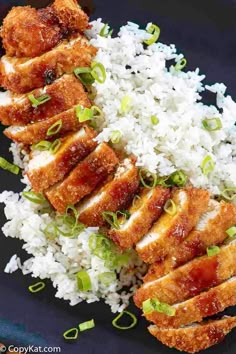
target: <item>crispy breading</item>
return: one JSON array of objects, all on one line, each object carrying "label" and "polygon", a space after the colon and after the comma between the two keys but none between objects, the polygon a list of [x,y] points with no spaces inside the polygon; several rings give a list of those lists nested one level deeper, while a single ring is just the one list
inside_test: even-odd
[{"label": "crispy breading", "polygon": [[139,185],[139,181],[138,170],[137,168],[130,159],[125,159],[124,166],[120,165],[114,178],[104,185],[96,190],[93,194],[84,200],[78,207],[78,212],[80,213],[79,220],[87,226],[104,226],[105,222],[104,218],[102,217],[102,213],[106,211],[116,212],[119,210],[124,210],[129,204],[132,200],[134,195],[138,189]]},{"label": "crispy breading", "polygon": [[176,311],[175,316],[168,316],[162,313],[155,311],[151,313],[145,314],[146,319],[154,323],[161,328],[176,328],[196,322],[201,322],[204,318],[209,317],[223,311],[228,307],[236,305],[236,277],[234,277],[229,280],[217,286],[190,299],[175,305],[174,307]]},{"label": "crispy breading", "polygon": [[[149,230],[152,226],[153,222],[157,220],[163,211],[163,207],[166,201],[170,196],[170,189],[159,186],[151,190],[147,188],[143,189],[140,194],[139,199],[135,199],[135,201],[128,210],[130,214],[130,218],[125,222],[120,222],[120,229],[114,229],[109,230],[108,235],[121,249],[126,249],[130,248],[140,240]],[[121,221],[121,217],[120,219],[117,221]]]},{"label": "crispy breading", "polygon": [[37,89],[31,92],[36,98],[44,94],[48,94],[51,98],[51,99],[35,108],[33,107],[31,102],[28,97],[28,94],[11,96],[9,104],[4,105],[0,105],[0,121],[5,125],[15,125],[19,126],[34,122],[40,121],[54,116],[69,109],[73,106],[79,104],[85,107],[90,107],[91,104],[82,84],[74,75],[65,75],[57,80],[52,85],[48,85],[43,89]]},{"label": "crispy breading", "polygon": [[62,143],[58,151],[53,155],[50,151],[36,152],[33,156],[29,163],[29,168],[27,175],[30,181],[32,188],[35,192],[41,192],[63,179],[66,174],[70,172],[76,164],[87,156],[97,145],[94,139],[96,135],[95,131],[85,126],[80,131],[69,135],[62,139]]},{"label": "crispy breading", "polygon": [[47,190],[46,193],[47,198],[56,210],[61,213],[65,212],[68,205],[74,205],[80,201],[85,196],[91,193],[97,186],[101,182],[112,172],[119,161],[115,153],[106,143],[102,143],[85,159],[76,166],[67,177],[60,183]]},{"label": "crispy breading", "polygon": [[206,214],[202,215],[199,222],[186,239],[162,262],[158,262],[151,265],[147,274],[144,278],[144,282],[154,280],[168,273],[175,268],[187,262],[197,256],[203,255],[208,247],[212,245],[219,245],[229,236],[225,233],[227,229],[236,224],[236,206],[231,203],[227,203],[223,201],[219,203],[215,200],[211,200]]},{"label": "crispy breading", "polygon": [[154,263],[152,262],[163,260],[167,254],[172,254],[173,249],[178,246],[188,235],[198,221],[202,213],[204,213],[207,209],[210,196],[209,192],[205,190],[191,187],[183,189],[177,189],[173,191],[172,199],[177,207],[176,215],[171,215],[167,213],[163,213],[162,215],[154,225],[147,235],[137,244],[136,249],[141,259],[148,263]]},{"label": "crispy breading", "polygon": [[195,259],[184,265],[176,269],[167,275],[163,277],[153,281],[145,283],[139,288],[134,296],[135,303],[138,307],[142,307],[142,302],[150,298],[157,298],[160,302],[165,302],[171,305],[188,299],[207,289],[217,285],[230,278],[236,274],[236,245],[234,241],[229,244],[220,248],[220,252],[210,257],[206,255]]},{"label": "crispy breading", "polygon": [[91,45],[85,37],[79,34],[74,34],[68,39],[63,40],[58,46],[54,47],[51,51],[47,52],[40,56],[29,60],[21,58],[13,58],[6,56],[2,56],[0,63],[0,71],[1,75],[0,80],[1,86],[16,93],[25,93],[37,88],[42,87],[53,82],[57,78],[61,76],[65,73],[72,73],[76,67],[90,67],[93,57],[97,54],[97,49]]},{"label": "crispy breading", "polygon": [[148,327],[149,332],[165,345],[171,348],[175,348],[181,351],[184,351],[190,353],[195,353],[208,348],[221,342],[224,338],[232,329],[236,327],[236,317],[226,317],[226,316],[219,320],[213,320],[199,324],[194,324],[194,325],[176,329],[171,328],[167,329],[161,329],[154,325]]}]

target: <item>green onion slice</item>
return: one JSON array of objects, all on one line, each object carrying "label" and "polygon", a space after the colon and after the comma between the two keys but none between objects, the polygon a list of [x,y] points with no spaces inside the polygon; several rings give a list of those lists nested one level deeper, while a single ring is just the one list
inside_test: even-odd
[{"label": "green onion slice", "polygon": [[235,198],[236,198],[236,188],[225,188],[227,189],[223,190],[221,194],[224,199],[231,201]]},{"label": "green onion slice", "polygon": [[103,285],[108,286],[115,281],[117,277],[115,276],[117,275],[113,272],[106,272],[99,274],[98,278]]},{"label": "green onion slice", "polygon": [[132,203],[132,207],[139,207],[137,206],[141,203],[140,202],[141,197],[140,196],[136,194],[133,199]]},{"label": "green onion slice", "polygon": [[98,83],[103,84],[106,80],[106,71],[104,66],[103,65],[103,64],[97,62],[93,62],[91,65],[92,70],[91,73],[92,76]]},{"label": "green onion slice", "polygon": [[102,116],[103,114],[102,110],[97,106],[95,106],[95,105],[91,107],[91,109],[93,113],[93,118],[97,118]]},{"label": "green onion slice", "polygon": [[177,187],[182,187],[186,185],[187,182],[187,178],[188,179],[186,175],[183,171],[179,170],[181,171],[177,171],[171,174],[169,178],[170,182],[174,185],[179,186]]},{"label": "green onion slice", "polygon": [[106,38],[112,35],[113,31],[114,30],[109,30],[110,26],[107,24],[105,24],[101,30],[99,34],[101,37],[105,37]]},{"label": "green onion slice", "polygon": [[121,114],[125,114],[129,112],[131,108],[131,100],[130,96],[124,96],[121,101],[119,112]]},{"label": "green onion slice", "polygon": [[88,108],[85,108],[79,105],[77,106],[76,107],[76,116],[78,119],[80,123],[90,120],[94,119],[93,118],[93,110]]},{"label": "green onion slice", "polygon": [[60,149],[61,144],[62,144],[60,139],[57,139],[51,144],[50,151],[53,155],[54,154]]},{"label": "green onion slice", "polygon": [[152,311],[156,311],[155,310],[154,304],[152,299],[148,299],[146,300],[142,303],[142,307],[144,314],[148,314],[154,312]]},{"label": "green onion slice", "polygon": [[210,257],[215,255],[219,253],[220,252],[220,248],[217,246],[209,246],[207,249],[207,255]]},{"label": "green onion slice", "polygon": [[91,280],[89,274],[84,270],[77,272],[77,282],[79,290],[85,292],[90,291],[92,288]]},{"label": "green onion slice", "polygon": [[91,329],[95,327],[95,323],[93,318],[92,320],[87,321],[80,324],[79,323],[79,328],[80,332],[81,332]]},{"label": "green onion slice", "polygon": [[155,116],[153,116],[155,115],[151,116],[150,120],[151,118],[151,123],[154,125],[158,125],[159,121],[159,119]]},{"label": "green onion slice", "polygon": [[207,155],[203,160],[201,164],[201,168],[202,172],[205,176],[207,176],[214,170],[215,166],[215,164],[211,156]]},{"label": "green onion slice", "polygon": [[36,144],[33,144],[31,148],[33,150],[46,151],[50,150],[52,143],[48,141],[44,140],[41,141]]},{"label": "green onion slice", "polygon": [[28,98],[30,101],[33,108],[37,108],[38,106],[43,104],[50,100],[51,100],[51,96],[47,94],[44,94],[36,98],[33,94],[29,94],[28,97]]},{"label": "green onion slice", "polygon": [[102,213],[102,216],[107,223],[113,227],[113,228],[118,229],[120,228],[118,221],[117,214],[113,212],[107,211]]},{"label": "green onion slice", "polygon": [[178,61],[174,67],[175,70],[177,71],[181,71],[187,64],[187,60],[184,58],[182,58],[179,62]]},{"label": "green onion slice", "polygon": [[[125,310],[126,311],[121,312],[117,317],[113,319],[112,324],[115,328],[122,330],[126,330],[131,329],[135,327],[137,323],[137,317],[135,315],[130,312]],[[128,326],[122,326],[117,323],[124,315],[126,315],[130,317],[132,321],[130,325]]]},{"label": "green onion slice", "polygon": [[43,290],[46,286],[47,285],[43,282],[38,282],[34,284],[29,286],[28,289],[31,293],[37,293]]},{"label": "green onion slice", "polygon": [[234,226],[226,230],[226,232],[230,238],[232,238],[236,237],[236,226]]},{"label": "green onion slice", "polygon": [[160,29],[157,25],[153,24],[151,24],[147,29],[146,31],[150,34],[152,34],[151,38],[147,40],[144,41],[145,44],[149,46],[150,45],[154,44],[158,39],[160,35]]},{"label": "green onion slice", "polygon": [[71,328],[69,329],[63,333],[63,336],[66,341],[73,341],[78,339],[79,331],[77,328]]},{"label": "green onion slice", "polygon": [[152,189],[156,187],[157,185],[158,179],[156,174],[150,172],[146,169],[140,169],[139,172],[139,176],[142,186],[146,187],[147,188]]},{"label": "green onion slice", "polygon": [[165,204],[164,207],[164,211],[170,215],[173,216],[177,213],[177,207],[175,203],[172,199],[168,199]]},{"label": "green onion slice", "polygon": [[148,314],[154,312],[152,311],[156,311],[162,313],[163,313],[168,316],[172,316],[171,317],[175,316],[176,310],[174,307],[169,305],[170,304],[162,303],[156,299],[147,299],[147,300],[143,302],[142,306],[144,314]]},{"label": "green onion slice", "polygon": [[91,68],[85,67],[79,67],[81,68],[76,68],[74,71],[74,75],[85,85],[92,85],[95,81],[95,80],[91,74]]},{"label": "green onion slice", "polygon": [[53,222],[51,223],[49,223],[43,231],[44,234],[46,238],[51,239],[51,240],[57,238],[58,236],[58,232],[57,225]]},{"label": "green onion slice", "polygon": [[42,204],[46,202],[46,200],[43,195],[44,194],[39,193],[36,193],[32,191],[28,191],[26,192],[22,192],[22,196],[27,199],[33,203],[38,204]]},{"label": "green onion slice", "polygon": [[213,118],[209,119],[204,119],[202,122],[203,127],[208,131],[216,131],[221,129],[222,127],[222,123],[220,118]]},{"label": "green onion slice", "polygon": [[62,125],[62,121],[61,119],[57,121],[47,130],[47,136],[52,136],[58,133],[59,133],[60,129],[61,130],[63,123]]},{"label": "green onion slice", "polygon": [[19,166],[16,165],[9,162],[5,159],[1,157],[0,158],[0,166],[1,168],[10,172],[17,175],[18,174],[20,170]]},{"label": "green onion slice", "polygon": [[114,144],[118,144],[120,141],[122,137],[122,133],[120,131],[116,130],[112,132],[111,137],[111,142]]}]

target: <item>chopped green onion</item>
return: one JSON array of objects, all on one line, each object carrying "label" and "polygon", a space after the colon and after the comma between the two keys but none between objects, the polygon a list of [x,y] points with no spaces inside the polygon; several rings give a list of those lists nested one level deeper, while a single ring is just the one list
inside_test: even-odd
[{"label": "chopped green onion", "polygon": [[236,188],[232,188],[234,187],[230,188],[226,188],[226,189],[222,191],[221,195],[227,200],[232,201],[235,197],[236,199]]},{"label": "chopped green onion", "polygon": [[19,166],[16,165],[9,162],[5,159],[1,157],[0,158],[0,168],[1,168],[10,172],[17,175],[18,174],[20,170]]},{"label": "chopped green onion", "polygon": [[45,135],[50,136],[57,134],[61,129],[63,124],[62,123],[62,119],[61,119],[57,121],[47,130],[47,134]]},{"label": "chopped green onion", "polygon": [[[113,319],[112,324],[115,328],[122,330],[126,330],[131,329],[136,326],[137,322],[137,317],[133,314],[131,312],[124,310],[126,311],[121,312],[117,317]],[[126,315],[130,317],[132,321],[130,325],[128,326],[122,326],[116,323],[125,315]]]},{"label": "chopped green onion", "polygon": [[222,127],[222,123],[220,118],[213,118],[209,119],[204,119],[202,122],[203,127],[208,131],[216,131],[221,129]]},{"label": "chopped green onion", "polygon": [[79,328],[80,332],[81,332],[91,329],[95,327],[95,323],[93,319],[92,320],[84,322],[84,323],[79,324]]},{"label": "chopped green onion", "polygon": [[28,100],[29,99],[31,103],[33,108],[37,108],[38,106],[43,104],[50,100],[51,98],[51,96],[47,94],[44,94],[36,98],[33,94],[29,94],[28,96]]},{"label": "chopped green onion", "polygon": [[93,113],[93,118],[97,118],[102,116],[103,115],[102,111],[99,107],[94,105],[94,106],[91,107],[91,109]]},{"label": "chopped green onion", "polygon": [[178,61],[174,67],[175,70],[177,71],[181,71],[187,64],[187,60],[184,58],[182,58],[179,62]]},{"label": "chopped green onion", "polygon": [[92,70],[91,73],[92,76],[98,83],[103,84],[106,80],[106,71],[104,66],[103,65],[103,64],[97,62],[93,62],[91,65]]},{"label": "chopped green onion", "polygon": [[[61,235],[65,237],[74,237],[82,231],[84,230],[85,226],[85,225],[79,222],[78,221],[78,216],[79,216],[78,212],[74,206],[73,205],[69,205],[66,210],[66,213],[62,216],[57,216],[56,218],[57,228],[57,232]],[[60,228],[60,226],[64,226],[65,230]],[[71,216],[71,211],[73,212]]]},{"label": "chopped green onion", "polygon": [[85,292],[90,291],[92,288],[91,280],[89,275],[86,271],[82,270],[84,271],[79,271],[77,274],[77,282],[79,290]]},{"label": "chopped green onion", "polygon": [[143,302],[142,306],[144,314],[148,314],[154,312],[152,311],[156,311],[162,313],[163,313],[168,316],[175,316],[176,310],[174,307],[169,305],[170,304],[162,303],[156,299],[147,299],[147,300]]},{"label": "chopped green onion", "polygon": [[220,248],[217,246],[209,246],[207,249],[207,255],[210,257],[215,255],[219,253],[220,252]]},{"label": "chopped green onion", "polygon": [[113,272],[105,272],[100,274],[99,274],[98,278],[101,282],[103,285],[108,286],[116,280],[116,274]]},{"label": "chopped green onion", "polygon": [[159,119],[155,116],[151,116],[151,123],[154,125],[158,125],[159,121]]},{"label": "chopped green onion", "polygon": [[[157,175],[153,173],[152,173],[145,169],[140,169],[139,172],[139,177],[142,185],[147,188],[152,189],[156,187],[157,185],[157,180],[158,182]],[[148,183],[147,181],[148,179]]]},{"label": "chopped green onion", "polygon": [[36,144],[33,144],[31,148],[33,150],[46,151],[50,150],[52,144],[51,143],[51,142],[44,140],[41,141]]},{"label": "chopped green onion", "polygon": [[74,75],[85,85],[92,85],[95,81],[95,80],[91,74],[92,71],[91,68],[86,67],[82,67],[80,68],[76,68],[74,71]]},{"label": "chopped green onion", "polygon": [[173,182],[170,181],[170,176],[165,176],[157,178],[157,182],[156,184],[160,186],[166,187],[170,187],[173,186]]},{"label": "chopped green onion", "polygon": [[140,196],[136,194],[133,199],[132,204],[133,207],[137,207],[139,205],[141,197]]},{"label": "chopped green onion", "polygon": [[118,144],[120,142],[122,135],[122,133],[120,131],[116,130],[117,131],[113,131],[111,135],[111,142],[114,144]]},{"label": "chopped green onion", "polygon": [[164,207],[164,211],[170,215],[173,216],[177,213],[177,207],[175,203],[172,199],[168,199],[165,204]]},{"label": "chopped green onion", "polygon": [[83,107],[79,105],[77,106],[76,107],[76,116],[78,119],[80,123],[90,120],[92,120],[93,116],[93,110],[88,108],[83,108]]},{"label": "chopped green onion", "polygon": [[39,282],[37,283],[36,283],[32,285],[29,286],[28,289],[31,293],[37,293],[43,290],[46,286],[47,285],[43,282]]},{"label": "chopped green onion", "polygon": [[74,341],[78,339],[79,332],[78,328],[71,328],[69,329],[63,333],[63,336],[66,341]]},{"label": "chopped green onion", "polygon": [[146,300],[142,303],[142,307],[144,314],[148,314],[153,312],[154,310],[155,312],[155,308],[153,302],[153,300],[152,299],[148,299]]},{"label": "chopped green onion", "polygon": [[51,223],[49,223],[43,231],[44,234],[46,238],[51,239],[51,240],[57,238],[58,236],[58,232],[57,225],[53,222]]},{"label": "chopped green onion", "polygon": [[151,24],[147,29],[146,31],[150,34],[152,34],[151,38],[147,40],[144,41],[145,44],[149,46],[150,45],[154,44],[158,39],[160,35],[160,29],[157,25],[153,24]]},{"label": "chopped green onion", "polygon": [[46,200],[43,195],[44,194],[39,193],[36,193],[32,191],[28,191],[26,192],[22,192],[22,196],[32,202],[38,204],[42,204],[46,202]]},{"label": "chopped green onion", "polygon": [[201,168],[202,172],[205,176],[207,176],[214,170],[215,164],[211,156],[207,155],[203,160],[201,164]]},{"label": "chopped green onion", "polygon": [[236,237],[236,226],[234,226],[226,230],[226,232],[230,238],[232,238]]},{"label": "chopped green onion", "polygon": [[53,155],[54,154],[58,151],[61,145],[62,144],[60,139],[57,139],[51,144],[50,151]]},{"label": "chopped green onion", "polygon": [[109,31],[110,26],[107,24],[105,24],[101,30],[99,34],[101,37],[105,37],[106,38],[112,35],[113,31],[114,30],[111,30]]},{"label": "chopped green onion", "polygon": [[171,174],[169,178],[170,182],[179,187],[182,187],[186,185],[187,181],[187,177],[184,172],[180,170],[181,171],[175,171],[175,172]]},{"label": "chopped green onion", "polygon": [[106,222],[112,226],[113,228],[117,229],[121,228],[119,226],[117,215],[116,213],[108,211],[102,213],[102,216]]},{"label": "chopped green onion", "polygon": [[124,96],[121,101],[119,112],[120,114],[124,114],[129,112],[131,108],[131,98],[128,96]]}]

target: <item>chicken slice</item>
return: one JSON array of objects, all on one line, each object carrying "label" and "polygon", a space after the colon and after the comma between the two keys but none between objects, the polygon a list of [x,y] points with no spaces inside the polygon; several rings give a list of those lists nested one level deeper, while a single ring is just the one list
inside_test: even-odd
[{"label": "chicken slice", "polygon": [[222,202],[219,203],[214,200],[210,200],[207,212],[202,215],[198,223],[186,239],[162,262],[158,262],[151,265],[147,274],[144,278],[144,282],[154,280],[168,273],[172,270],[187,262],[197,256],[203,255],[209,246],[221,244],[227,237],[226,230],[236,224],[236,206],[233,204]]},{"label": "chicken slice", "polygon": [[78,207],[78,211],[80,214],[79,220],[83,223],[88,226],[103,226],[105,222],[101,214],[106,211],[116,212],[119,210],[124,210],[129,204],[132,200],[135,194],[138,189],[140,181],[139,182],[138,170],[131,159],[125,159],[123,163],[119,166],[117,170],[114,178],[104,185],[96,190],[92,195],[82,201]]},{"label": "chicken slice", "polygon": [[136,244],[136,249],[141,259],[148,263],[152,263],[163,259],[168,254],[172,254],[173,250],[187,237],[189,233],[199,220],[199,218],[207,209],[210,196],[208,191],[191,187],[184,189],[176,189],[173,193],[172,198],[177,208],[176,215],[171,215],[165,212],[154,225],[147,235],[140,241]]},{"label": "chicken slice", "polygon": [[88,155],[96,146],[96,142],[93,140],[96,135],[95,131],[87,127],[83,127],[80,131],[69,135],[62,140],[63,141],[58,151],[54,155],[49,151],[34,151],[32,154],[32,158],[29,163],[27,175],[30,181],[32,188],[35,192],[41,192],[63,179],[66,174],[80,161]]},{"label": "chicken slice", "polygon": [[45,120],[46,118],[50,118],[60,113],[69,109],[73,106],[79,104],[85,107],[90,107],[90,102],[87,93],[86,93],[82,84],[74,75],[65,75],[57,80],[51,85],[46,86],[42,89],[37,89],[31,92],[35,98],[45,94],[49,95],[51,99],[35,108],[33,107],[31,102],[28,97],[29,94],[19,95],[12,95],[8,92],[1,93],[0,116],[0,121],[5,125],[14,125],[19,126],[38,121]]},{"label": "chicken slice", "polygon": [[158,219],[161,214],[163,210],[163,207],[166,201],[170,196],[170,189],[159,186],[151,190],[145,187],[141,192],[139,199],[134,198],[134,202],[128,210],[130,215],[130,217],[127,221],[123,223],[120,217],[120,229],[112,229],[108,232],[108,236],[122,249],[126,249],[130,248],[135,244],[148,232],[152,225],[154,221]]},{"label": "chicken slice", "polygon": [[226,316],[221,319],[208,321],[201,324],[195,324],[181,328],[177,329],[170,328],[168,329],[161,329],[154,325],[148,327],[149,332],[165,345],[171,348],[175,348],[181,351],[191,353],[195,353],[208,348],[221,342],[224,338],[232,329],[236,327],[236,317],[226,317]]},{"label": "chicken slice", "polygon": [[176,328],[196,322],[201,322],[204,318],[212,316],[220,312],[224,311],[227,307],[236,305],[236,277],[234,277],[217,286],[190,299],[180,303],[173,306],[176,311],[175,316],[168,316],[162,313],[156,311],[146,314],[145,315],[146,319],[154,323],[161,328]]},{"label": "chicken slice", "polygon": [[195,259],[188,263],[176,269],[167,275],[163,277],[153,281],[145,283],[138,289],[134,297],[134,301],[138,307],[142,307],[142,302],[150,298],[153,299],[157,298],[161,302],[167,303],[171,305],[184,301],[191,297],[198,295],[201,292],[209,288],[217,285],[230,278],[236,274],[236,244],[234,241],[219,249],[219,253],[210,257],[206,255]]},{"label": "chicken slice", "polygon": [[6,56],[2,56],[0,63],[0,67],[1,79],[0,77],[1,86],[15,93],[25,93],[37,88],[42,87],[53,82],[57,78],[61,76],[65,73],[72,73],[76,67],[90,67],[93,57],[97,54],[97,49],[91,45],[85,37],[79,34],[75,34],[68,39],[63,40],[59,45],[55,47],[50,51],[38,57],[31,59],[17,58],[13,58]]},{"label": "chicken slice", "polygon": [[48,199],[53,206],[59,213],[63,213],[66,209],[68,205],[73,205],[77,203],[85,196],[91,193],[96,187],[102,181],[112,172],[119,161],[115,153],[106,143],[102,143],[85,159],[76,166],[65,180],[46,191],[46,195]]}]

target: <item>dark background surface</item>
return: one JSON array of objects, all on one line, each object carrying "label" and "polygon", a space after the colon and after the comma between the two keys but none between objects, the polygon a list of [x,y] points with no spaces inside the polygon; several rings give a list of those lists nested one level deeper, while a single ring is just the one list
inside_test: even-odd
[{"label": "dark background surface", "polygon": [[[21,242],[10,239],[6,239],[0,234],[0,341],[9,344],[29,344],[53,346],[61,346],[63,354],[136,354],[173,353],[177,351],[166,348],[149,335],[146,330],[147,324],[140,316],[139,311],[131,307],[140,319],[138,326],[132,331],[117,331],[111,325],[113,316],[110,312],[109,308],[102,303],[88,305],[82,304],[72,308],[65,302],[54,298],[55,291],[49,283],[44,292],[33,296],[26,288],[32,283],[31,277],[23,277],[19,272],[9,276],[3,272],[5,265],[14,253],[25,256],[21,250]],[[175,43],[178,49],[183,52],[188,61],[188,68],[200,67],[201,71],[207,74],[207,82],[222,81],[228,86],[228,92],[236,98],[236,77],[235,73],[236,51],[235,41],[236,35],[236,0],[203,0],[199,1],[183,0],[179,1],[173,0],[122,0],[116,1],[100,0],[84,0],[80,2],[89,10],[93,12],[92,18],[102,17],[107,22],[116,29],[128,20],[138,22],[142,26],[151,21],[158,24],[162,31],[160,40],[165,43]],[[96,328],[80,335],[79,341],[75,344],[65,344],[62,338],[62,333],[67,329],[93,317],[96,322]],[[4,189],[18,191],[22,188],[18,177],[0,170],[0,191]],[[214,348],[209,349],[206,353],[235,353],[236,347],[234,340],[235,333],[231,333],[223,343]],[[8,9],[13,5],[32,4],[44,6],[49,1],[26,1],[0,0],[0,16],[5,15]],[[1,133],[0,155],[10,159],[9,149],[9,142]],[[2,205],[0,211],[0,225],[5,222]],[[214,101],[214,95],[209,95],[205,98],[209,103]]]}]

